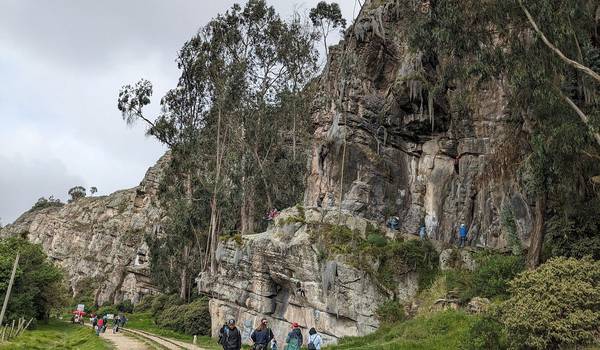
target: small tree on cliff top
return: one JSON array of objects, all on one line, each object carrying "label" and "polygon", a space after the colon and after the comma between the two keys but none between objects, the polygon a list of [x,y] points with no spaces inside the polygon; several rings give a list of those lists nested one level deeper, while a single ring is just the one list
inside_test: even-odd
[{"label": "small tree on cliff top", "polygon": [[346,25],[346,21],[342,16],[340,8],[338,4],[333,2],[328,4],[327,2],[321,0],[316,7],[311,9],[309,16],[314,26],[319,28],[322,36],[326,55],[328,56],[327,36],[335,29],[338,28],[343,29]]},{"label": "small tree on cliff top", "polygon": [[69,189],[68,193],[71,198],[70,200],[69,198],[69,203],[70,203],[85,197],[86,195],[86,190],[84,187],[80,186],[76,186],[70,189]]}]

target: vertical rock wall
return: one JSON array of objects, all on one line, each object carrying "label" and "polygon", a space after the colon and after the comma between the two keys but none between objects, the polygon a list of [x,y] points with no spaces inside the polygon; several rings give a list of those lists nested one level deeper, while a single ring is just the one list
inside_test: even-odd
[{"label": "vertical rock wall", "polygon": [[[355,214],[382,223],[390,216],[400,216],[402,232],[416,233],[421,223],[425,224],[430,237],[448,242],[455,241],[459,225],[464,222],[469,227],[474,244],[497,248],[505,248],[507,240],[500,223],[500,213],[505,208],[514,214],[518,226],[517,233],[526,247],[532,227],[532,211],[528,200],[519,191],[510,166],[522,151],[519,146],[524,134],[524,130],[515,130],[509,119],[505,94],[502,83],[494,82],[481,86],[461,85],[448,88],[448,93],[442,97],[431,98],[422,77],[431,75],[445,64],[411,51],[407,46],[405,29],[410,17],[410,11],[403,11],[411,1],[386,1],[377,7],[367,6],[340,44],[330,50],[330,59],[321,80],[323,91],[313,118],[316,125],[304,206],[339,206]],[[457,94],[464,94],[465,105],[459,108],[448,99]]]},{"label": "vertical rock wall", "polygon": [[148,172],[139,186],[131,189],[119,191],[107,196],[87,197],[65,205],[26,212],[12,224],[7,226],[0,231],[0,237],[19,235],[28,239],[32,242],[41,244],[45,252],[67,272],[71,288],[75,292],[91,285],[95,291],[95,297],[98,304],[118,302],[128,299],[136,303],[142,295],[157,292],[149,277],[147,253],[148,249],[143,236],[157,232],[161,217],[157,196],[158,184],[162,168],[167,164],[169,157],[164,155]]}]

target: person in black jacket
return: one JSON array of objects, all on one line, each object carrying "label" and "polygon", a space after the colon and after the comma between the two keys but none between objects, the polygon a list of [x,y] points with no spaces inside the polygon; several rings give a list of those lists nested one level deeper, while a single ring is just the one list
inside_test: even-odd
[{"label": "person in black jacket", "polygon": [[235,320],[231,319],[227,322],[227,326],[224,326],[219,332],[219,342],[223,347],[224,350],[240,350],[242,341],[240,331],[236,328]]},{"label": "person in black jacket", "polygon": [[268,328],[268,324],[267,319],[263,318],[260,324],[251,334],[251,338],[254,343],[253,350],[267,350],[269,344],[274,337],[272,330]]}]

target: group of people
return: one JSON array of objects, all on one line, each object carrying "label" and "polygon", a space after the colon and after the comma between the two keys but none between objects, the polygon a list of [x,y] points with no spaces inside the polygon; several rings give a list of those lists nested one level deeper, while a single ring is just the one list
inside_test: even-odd
[{"label": "group of people", "polygon": [[[279,350],[278,344],[270,327],[269,329],[267,319],[263,318],[257,328],[252,331],[250,338],[253,343],[252,350]],[[242,343],[242,338],[241,333],[237,327],[234,319],[230,319],[219,331],[219,342],[224,350],[237,350],[241,349]],[[285,341],[287,346],[283,349],[290,350],[299,350],[304,343],[303,335],[299,324],[294,322],[292,325],[292,329],[288,334]],[[320,350],[322,345],[322,340],[315,328],[310,328],[307,343],[308,350]]]},{"label": "group of people", "polygon": [[[105,332],[108,325],[109,320],[108,315],[104,314],[101,318],[96,315],[92,315],[90,318],[90,321],[95,332],[97,336]],[[112,329],[113,333],[117,333],[120,329],[124,327],[126,322],[127,322],[127,318],[123,315],[116,315],[112,320]]]}]

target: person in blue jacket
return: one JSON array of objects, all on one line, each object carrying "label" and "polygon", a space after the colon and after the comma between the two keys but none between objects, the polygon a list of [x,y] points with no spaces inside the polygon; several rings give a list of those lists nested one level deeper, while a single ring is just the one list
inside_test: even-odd
[{"label": "person in blue jacket", "polygon": [[459,232],[460,239],[459,243],[459,247],[464,247],[467,239],[468,230],[465,224],[464,223],[460,225]]}]

